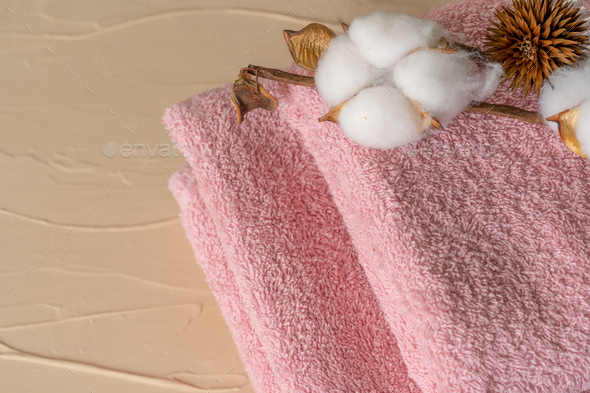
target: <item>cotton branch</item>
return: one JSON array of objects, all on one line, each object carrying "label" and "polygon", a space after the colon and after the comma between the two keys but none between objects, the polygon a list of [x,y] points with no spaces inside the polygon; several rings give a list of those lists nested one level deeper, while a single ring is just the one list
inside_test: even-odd
[{"label": "cotton branch", "polygon": [[[245,79],[262,78],[272,80],[284,83],[304,86],[309,87],[315,87],[314,78],[309,76],[305,76],[287,72],[281,70],[254,65],[250,65],[240,70],[240,75]],[[483,102],[478,104],[474,104],[468,107],[467,110],[478,113],[488,114],[516,119],[535,124],[546,125],[545,119],[538,113],[529,111],[513,106],[497,104],[492,104]]]},{"label": "cotton branch", "polygon": [[545,125],[546,122],[543,116],[538,113],[507,105],[493,104],[483,102],[478,104],[474,104],[468,107],[467,110],[474,112],[494,115],[522,120],[534,124]]},{"label": "cotton branch", "polygon": [[276,81],[285,83],[305,86],[310,87],[315,87],[314,77],[312,77],[295,74],[276,69],[263,67],[255,65],[249,65],[249,66],[240,70],[240,73],[243,77],[251,79],[251,76],[253,76]]}]

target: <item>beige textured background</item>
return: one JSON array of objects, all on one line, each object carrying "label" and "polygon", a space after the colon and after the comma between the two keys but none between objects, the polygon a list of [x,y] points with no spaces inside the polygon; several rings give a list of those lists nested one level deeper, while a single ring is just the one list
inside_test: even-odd
[{"label": "beige textured background", "polygon": [[[258,0],[248,1],[183,0],[155,1],[3,0],[0,11],[0,115],[2,131],[0,158],[0,392],[238,392],[253,392],[232,340],[179,223],[177,205],[166,188],[169,175],[186,163],[182,157],[159,157],[169,140],[159,120],[166,107],[195,93],[234,80],[239,68],[250,63],[276,67],[289,66],[290,59],[280,30],[298,29],[315,20],[333,26],[375,9],[421,15],[448,0],[327,0],[308,2]],[[159,146],[154,157],[106,157],[102,148],[111,142]]]}]

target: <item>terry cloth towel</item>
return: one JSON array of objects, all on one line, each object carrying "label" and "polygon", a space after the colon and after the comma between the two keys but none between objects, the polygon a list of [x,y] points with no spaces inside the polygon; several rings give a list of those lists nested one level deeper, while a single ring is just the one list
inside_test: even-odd
[{"label": "terry cloth towel", "polygon": [[222,246],[216,234],[216,229],[207,207],[199,197],[197,186],[189,167],[184,167],[176,172],[169,181],[169,187],[180,206],[182,224],[194,249],[196,258],[206,274],[208,283],[220,306],[223,315],[233,335],[235,342],[247,368],[251,383],[257,392],[280,391],[269,364],[266,354],[261,347],[260,342],[253,329],[237,286],[234,275],[227,263]]},{"label": "terry cloth towel", "polygon": [[[187,153],[190,167],[176,172],[169,184],[182,209],[182,222],[232,332],[256,392],[421,392],[409,378],[394,338],[363,271],[341,217],[335,206],[326,182],[309,153],[305,150],[300,136],[277,112],[254,111],[242,125],[236,126],[234,109],[229,100],[230,85],[193,97],[168,109],[164,120],[175,143]],[[284,86],[265,82],[266,88],[282,102]]]},{"label": "terry cloth towel", "polygon": [[[290,95],[280,101],[279,111],[299,133],[322,171],[352,239],[356,252],[397,340],[410,375],[424,392],[579,392],[590,387],[590,162],[573,154],[550,128],[490,115],[464,112],[443,130],[408,147],[386,150],[369,149],[355,144],[344,136],[337,125],[316,121],[330,109],[314,90],[290,85]],[[511,2],[482,0],[452,4],[427,15],[480,49],[495,8]],[[524,101],[521,90],[512,94],[503,85],[489,101],[538,110],[535,96]]]}]

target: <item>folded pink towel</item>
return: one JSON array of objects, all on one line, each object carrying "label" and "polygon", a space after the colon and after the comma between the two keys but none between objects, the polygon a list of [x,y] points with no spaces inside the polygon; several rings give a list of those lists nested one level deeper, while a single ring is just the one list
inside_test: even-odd
[{"label": "folded pink towel", "polygon": [[[180,170],[169,183],[181,206],[184,226],[232,331],[255,389],[261,392],[349,391],[360,392],[419,392],[412,379],[425,392],[579,392],[590,387],[590,271],[590,165],[570,152],[550,129],[482,114],[464,113],[444,130],[411,146],[385,151],[365,148],[348,141],[336,125],[316,123],[328,108],[313,89],[263,82],[281,103],[277,112],[252,111],[241,126],[236,126],[227,86],[194,97],[169,109],[164,119],[176,144],[189,148],[192,171]],[[479,48],[494,9],[505,1],[472,1],[450,5],[429,15],[453,32],[465,34],[466,42]],[[536,109],[536,101],[500,88],[491,101]]]},{"label": "folded pink towel", "polygon": [[[590,164],[567,149],[556,134],[544,126],[536,126],[516,120],[465,112],[445,129],[414,144],[411,149],[404,147],[385,151],[358,146],[344,136],[337,125],[316,122],[329,108],[313,89],[289,85],[290,95],[280,101],[279,111],[299,133],[324,174],[369,279],[398,343],[410,375],[424,392],[578,392],[590,386]],[[484,0],[454,3],[428,15],[453,32],[465,35],[465,42],[480,48],[495,7],[506,2]],[[503,86],[491,101],[536,110],[536,99],[523,100],[521,92],[511,93]],[[444,145],[456,150],[455,155],[442,153]]]},{"label": "folded pink towel", "polygon": [[[229,99],[230,86],[226,86],[191,98],[168,109],[164,120],[175,143],[190,152],[189,161],[191,168],[178,171],[171,180],[170,187],[182,208],[182,220],[200,263],[221,306],[256,392],[420,392],[410,379],[393,336],[358,260],[341,217],[334,204],[326,183],[311,155],[305,150],[300,136],[277,112],[254,111],[242,125],[235,125],[235,113]],[[266,88],[283,102],[283,86],[267,83]]]},{"label": "folded pink towel", "polygon": [[169,187],[180,206],[182,224],[194,249],[197,260],[205,272],[209,285],[219,304],[223,315],[233,335],[237,346],[247,369],[252,385],[257,392],[276,392],[280,390],[269,364],[267,355],[261,347],[260,342],[251,324],[239,291],[234,275],[227,262],[222,245],[217,237],[215,225],[207,207],[199,196],[197,184],[191,173],[190,167],[184,167],[176,172],[169,182]]}]

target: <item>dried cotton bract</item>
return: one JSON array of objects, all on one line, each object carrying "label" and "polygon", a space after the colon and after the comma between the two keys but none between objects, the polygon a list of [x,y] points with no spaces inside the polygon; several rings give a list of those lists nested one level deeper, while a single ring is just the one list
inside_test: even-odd
[{"label": "dried cotton bract", "polygon": [[588,157],[590,153],[590,58],[578,63],[575,67],[563,67],[552,74],[550,80],[545,82],[541,91],[539,102],[540,111],[549,121],[548,125],[553,129],[559,132],[560,136],[568,147],[577,154]]},{"label": "dried cotton bract", "polygon": [[579,115],[576,128],[576,135],[578,140],[580,144],[581,150],[586,156],[590,157],[590,101],[587,101],[581,105],[579,109]]},{"label": "dried cotton bract", "polygon": [[[544,117],[549,117],[565,110],[579,106],[581,103],[590,99],[590,60],[586,60],[578,63],[575,67],[563,67],[554,72],[551,76],[550,80],[551,84],[546,81],[543,86],[539,100],[539,104],[540,110]],[[557,125],[553,123],[548,123],[551,128],[557,131]]]}]

